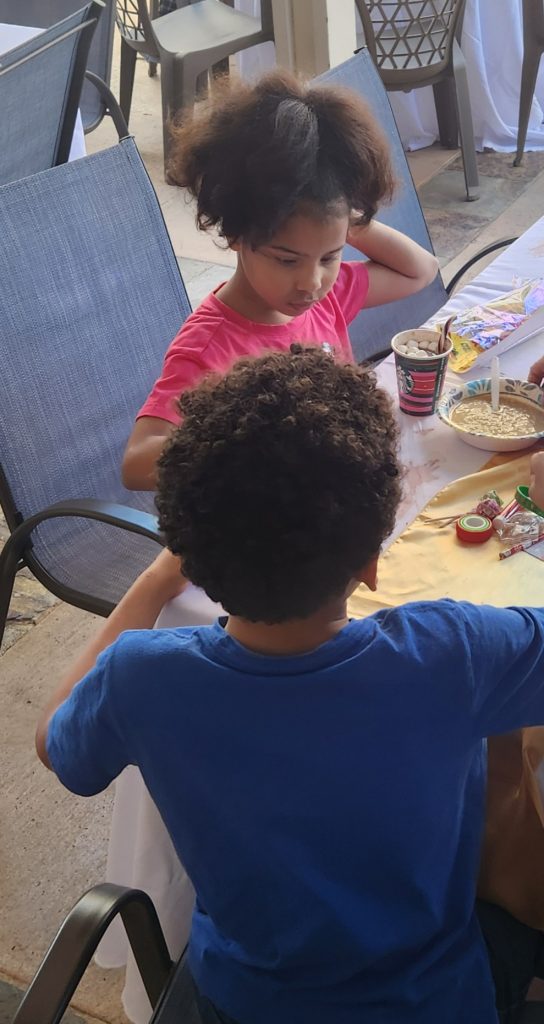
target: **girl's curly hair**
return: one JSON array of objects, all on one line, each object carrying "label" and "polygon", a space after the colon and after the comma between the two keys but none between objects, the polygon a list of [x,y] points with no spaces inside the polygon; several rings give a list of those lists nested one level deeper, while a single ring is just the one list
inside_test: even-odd
[{"label": "girl's curly hair", "polygon": [[184,419],[169,441],[159,461],[158,509],[160,526],[169,548],[184,559],[184,573],[231,613],[252,621],[272,623],[307,617],[331,599],[342,594],[355,574],[375,556],[393,527],[400,494],[396,426],[388,394],[376,386],[375,374],[351,364],[338,364],[322,350],[295,345],[289,353],[272,353],[255,360],[241,360],[224,378],[210,377],[179,400]]},{"label": "girl's curly hair", "polygon": [[211,103],[173,130],[174,144],[168,171],[170,181],[187,188],[197,201],[197,225],[204,231],[216,225],[221,236],[230,242],[241,239],[253,245],[265,244],[301,203],[319,215],[341,202],[348,213],[357,212],[361,224],[369,223],[381,202],[393,196],[394,180],[387,142],[364,102],[354,91],[328,84],[306,84],[285,70],[275,70],[251,85],[238,80],[217,88]]}]

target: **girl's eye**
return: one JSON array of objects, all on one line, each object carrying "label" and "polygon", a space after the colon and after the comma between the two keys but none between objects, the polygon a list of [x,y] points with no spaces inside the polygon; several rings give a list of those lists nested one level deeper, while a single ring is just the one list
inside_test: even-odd
[{"label": "girl's eye", "polygon": [[279,257],[276,257],[277,261],[280,265],[285,266],[291,266],[289,267],[296,265],[296,260],[294,259],[287,259]]},{"label": "girl's eye", "polygon": [[322,264],[326,265],[331,264],[338,261],[340,258],[340,254],[336,254],[329,256],[325,257],[321,260]]}]

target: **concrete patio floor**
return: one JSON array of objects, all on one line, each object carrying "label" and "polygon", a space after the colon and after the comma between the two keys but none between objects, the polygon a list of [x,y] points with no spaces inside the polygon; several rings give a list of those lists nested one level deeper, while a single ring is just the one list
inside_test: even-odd
[{"label": "concrete patio floor", "polygon": [[[29,577],[20,578],[14,603],[21,618],[12,624],[0,656],[4,731],[0,765],[4,780],[0,813],[3,824],[0,842],[2,921],[0,933],[0,1024],[10,1021],[16,994],[2,982],[24,989],[66,911],[89,885],[104,880],[112,793],[86,800],[70,796],[37,761],[33,749],[33,732],[38,711],[65,665],[95,628],[93,617],[54,601]],[[167,185],[163,178],[160,78],[148,78],[146,63],[138,60],[131,121],[132,130],[156,189],[193,306],[230,274],[234,265],[234,256],[195,229],[191,206],[182,191]],[[443,268],[445,279],[471,253],[493,239],[520,233],[544,213],[544,172],[539,172],[510,206],[499,213],[477,237]],[[73,1008],[89,1020],[120,1024],[126,1021],[119,1002],[123,971],[104,972],[93,966],[77,993]],[[436,177],[457,155],[434,147],[409,157],[416,182],[423,184]],[[106,122],[86,140],[89,153],[115,142],[116,137],[111,124]],[[118,70],[115,59],[112,88],[117,91]],[[471,208],[458,199],[460,211],[469,216]],[[478,203],[485,204],[488,199],[484,193]]]}]

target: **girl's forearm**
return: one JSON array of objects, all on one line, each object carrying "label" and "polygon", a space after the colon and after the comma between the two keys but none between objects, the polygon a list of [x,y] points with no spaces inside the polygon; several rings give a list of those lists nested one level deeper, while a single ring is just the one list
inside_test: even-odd
[{"label": "girl's forearm", "polygon": [[374,263],[394,271],[410,279],[423,280],[426,284],[433,280],[438,270],[438,262],[435,256],[401,232],[373,220],[368,226],[352,227],[348,234],[348,242],[364,254]]}]

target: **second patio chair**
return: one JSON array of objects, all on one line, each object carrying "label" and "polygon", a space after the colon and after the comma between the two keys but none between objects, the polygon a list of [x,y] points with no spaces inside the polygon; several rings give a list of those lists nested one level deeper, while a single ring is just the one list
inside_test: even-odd
[{"label": "second patio chair", "polygon": [[544,0],[523,0],[523,27],[524,49],[521,84],[516,157],[514,161],[514,166],[519,166],[523,157],[532,101],[534,95],[541,57],[544,50]]},{"label": "second patio chair", "polygon": [[128,137],[109,149],[0,187],[0,321],[2,325],[2,401],[0,405],[0,502],[11,534],[0,554],[0,643],[4,628],[16,572],[25,565],[51,593],[80,608],[106,616],[159,550],[152,495],[127,492],[121,484],[121,457],[136,414],[160,371],[165,351],[191,309],[157,200],[133,139]]},{"label": "second patio chair", "polygon": [[[23,0],[0,0],[0,22],[46,29],[77,11],[82,5],[82,0]],[[115,0],[104,0],[105,6],[93,36],[87,60],[87,70],[98,76],[109,86],[111,70],[114,28]],[[92,131],[99,125],[106,111],[104,99],[91,84],[84,83],[80,100],[80,109],[85,133]]]},{"label": "second patio chair", "polygon": [[68,159],[91,40],[104,4],[94,1],[0,57],[0,185],[64,162]]},{"label": "second patio chair", "polygon": [[[472,118],[465,61],[457,40],[464,12],[465,0],[355,0],[363,28],[366,43],[387,90],[407,92],[427,85],[433,86],[441,143],[448,148],[456,148],[460,136],[467,200],[476,200],[479,195],[479,183]],[[456,98],[452,105],[452,86]]]},{"label": "second patio chair", "polygon": [[224,59],[251,46],[273,39],[272,9],[271,0],[262,0],[260,19],[239,12],[219,0],[202,0],[151,21],[147,0],[117,0],[117,23],[122,37],[121,64],[120,106],[128,124],[129,120],[137,52],[160,61],[165,169],[167,165],[170,143],[169,125],[183,109],[192,107],[195,101],[199,76]]}]

